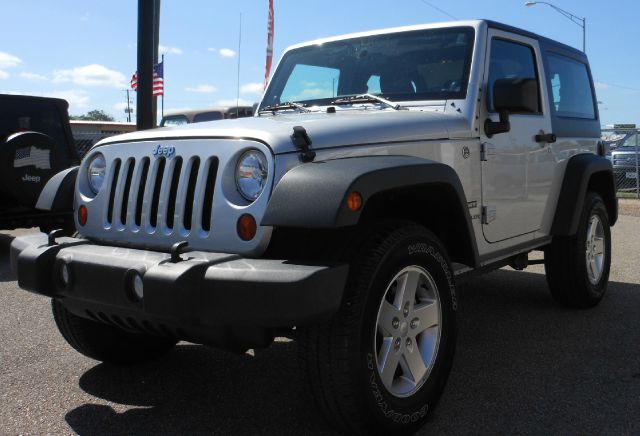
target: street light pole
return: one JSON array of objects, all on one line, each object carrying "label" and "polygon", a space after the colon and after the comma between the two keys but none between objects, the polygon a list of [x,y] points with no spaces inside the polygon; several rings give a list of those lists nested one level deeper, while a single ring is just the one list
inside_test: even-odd
[{"label": "street light pole", "polygon": [[527,1],[524,5],[528,7],[533,6],[537,4],[544,4],[552,8],[582,28],[583,34],[583,45],[582,49],[586,54],[586,17],[581,18],[576,15],[571,13],[552,4],[548,2],[542,1]]}]

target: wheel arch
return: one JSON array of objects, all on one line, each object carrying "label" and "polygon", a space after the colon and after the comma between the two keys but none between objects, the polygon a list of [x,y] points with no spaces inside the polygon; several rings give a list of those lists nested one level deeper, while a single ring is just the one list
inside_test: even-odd
[{"label": "wheel arch", "polygon": [[[289,171],[276,186],[261,224],[280,228],[303,229],[337,229],[364,224],[376,219],[401,219],[414,221],[427,227],[442,240],[452,260],[474,267],[478,266],[478,253],[471,220],[461,183],[453,168],[440,162],[408,156],[366,156],[315,162],[301,165]],[[355,191],[361,194],[363,207],[356,211],[350,210],[347,206],[346,196]]]},{"label": "wheel arch", "polygon": [[572,235],[576,233],[581,212],[587,192],[596,192],[604,201],[608,214],[610,225],[614,225],[617,220],[618,211],[612,165],[610,161],[603,157],[592,154],[580,154],[570,158],[567,164],[551,230],[551,235]]}]

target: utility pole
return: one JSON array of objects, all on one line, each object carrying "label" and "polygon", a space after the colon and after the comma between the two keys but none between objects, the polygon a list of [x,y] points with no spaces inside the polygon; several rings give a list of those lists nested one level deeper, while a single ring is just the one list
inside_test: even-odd
[{"label": "utility pole", "polygon": [[[154,40],[153,47],[153,65],[158,64],[159,37],[160,23],[160,8],[161,0],[152,0],[154,4],[154,21],[153,36]],[[157,122],[157,96],[152,97],[152,108],[153,126],[156,127],[158,123]]]},{"label": "utility pole", "polygon": [[131,114],[133,110],[131,109],[130,105],[131,101],[130,98],[130,90],[126,88],[127,109],[126,107],[127,118],[127,122],[131,122]]},{"label": "utility pole", "polygon": [[153,93],[153,66],[157,58],[159,30],[160,6],[160,0],[138,0],[138,30],[137,63],[138,80],[137,91],[137,106],[136,117],[138,130],[143,130],[155,127],[157,115],[155,112]]}]

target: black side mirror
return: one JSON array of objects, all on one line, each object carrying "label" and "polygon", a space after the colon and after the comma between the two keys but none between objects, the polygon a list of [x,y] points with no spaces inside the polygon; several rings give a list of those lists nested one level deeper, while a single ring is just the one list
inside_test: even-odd
[{"label": "black side mirror", "polygon": [[485,120],[485,133],[489,138],[495,134],[508,132],[510,130],[509,115],[510,112],[526,113],[540,113],[537,81],[532,78],[511,78],[509,79],[497,79],[493,88],[493,103],[495,109],[499,114],[499,121],[495,122],[489,119]]}]

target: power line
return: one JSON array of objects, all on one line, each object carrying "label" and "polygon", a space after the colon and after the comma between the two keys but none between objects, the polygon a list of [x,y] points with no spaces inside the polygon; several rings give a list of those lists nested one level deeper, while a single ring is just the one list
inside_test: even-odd
[{"label": "power line", "polygon": [[425,0],[421,0],[421,2],[430,7],[451,18],[455,20],[458,20],[458,18],[440,8],[436,6]]},{"label": "power line", "polygon": [[607,85],[611,87],[634,91],[640,91],[640,89],[626,86],[609,83],[604,83]]}]

